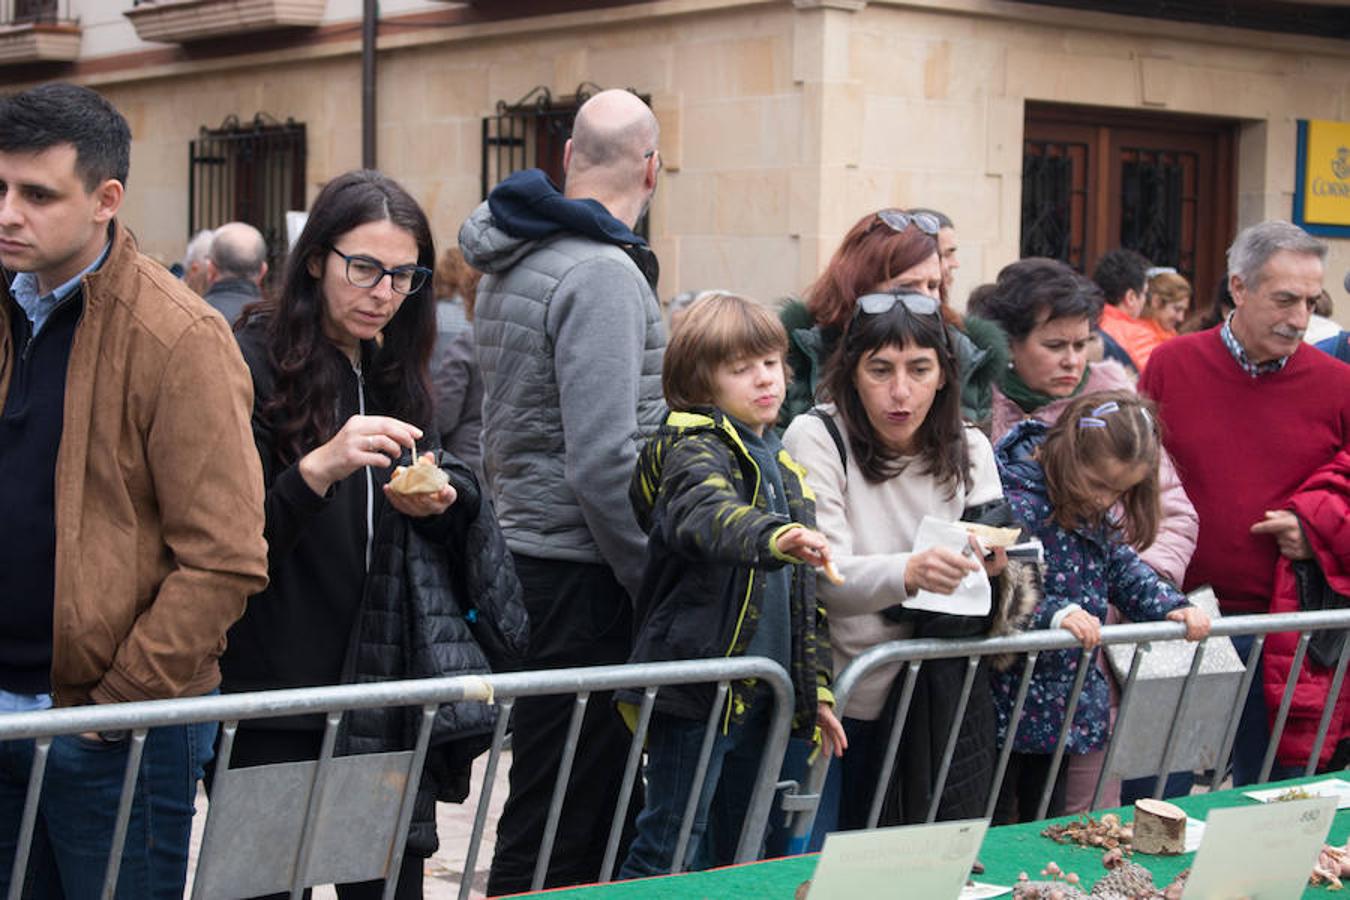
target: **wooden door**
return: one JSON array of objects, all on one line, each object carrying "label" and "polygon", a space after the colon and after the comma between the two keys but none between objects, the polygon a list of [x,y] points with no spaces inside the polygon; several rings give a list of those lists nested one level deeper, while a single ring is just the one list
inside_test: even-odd
[{"label": "wooden door", "polygon": [[1137,250],[1159,266],[1172,266],[1192,281],[1198,302],[1206,304],[1225,274],[1224,254],[1235,233],[1234,122],[1188,116],[1032,103],[1027,106],[1024,145],[1021,255],[1058,258],[1088,275],[1102,254],[1119,246]]}]

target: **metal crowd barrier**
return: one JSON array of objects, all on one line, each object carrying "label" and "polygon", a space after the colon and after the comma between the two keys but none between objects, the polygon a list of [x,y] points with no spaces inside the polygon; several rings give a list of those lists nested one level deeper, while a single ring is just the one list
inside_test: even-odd
[{"label": "metal crowd barrier", "polygon": [[[1119,726],[1129,720],[1138,722],[1149,717],[1130,714],[1139,701],[1141,665],[1155,643],[1184,641],[1185,628],[1181,623],[1159,622],[1103,626],[1101,647],[1133,644],[1128,673],[1121,687],[1118,713],[1090,805],[1096,809],[1109,778],[1157,775],[1153,796],[1161,798],[1169,772],[1214,769],[1209,790],[1217,790],[1223,782],[1236,737],[1240,716],[1254,678],[1259,677],[1260,658],[1267,634],[1297,631],[1300,635],[1291,669],[1274,721],[1257,784],[1268,782],[1313,632],[1350,628],[1350,609],[1326,611],[1225,617],[1214,620],[1209,639],[1196,643],[1189,670],[1182,679],[1169,679],[1177,697],[1156,722],[1155,736],[1145,735],[1144,742],[1156,763],[1139,772],[1122,760],[1125,731]],[[1006,733],[1013,736],[1021,720],[1034,667],[1040,652],[1078,648],[1077,671],[1035,818],[1046,817],[1068,734],[1096,651],[1086,651],[1066,629],[1046,629],[1000,638],[903,640],[877,645],[854,659],[835,680],[836,715],[845,717],[852,689],[880,667],[902,662],[904,677],[894,723],[888,735],[866,827],[877,827],[919,674],[925,660],[964,659],[968,662],[962,690],[937,773],[926,821],[934,822],[945,790],[962,723],[981,659],[1002,654],[1024,654],[1026,658]],[[800,848],[809,834],[831,760],[822,754],[813,765],[804,788],[785,782],[785,808],[791,812],[794,844]],[[1207,651],[1215,638],[1254,635],[1245,665],[1226,684],[1201,674]],[[1314,775],[1350,659],[1350,640],[1344,641],[1304,775]],[[993,817],[1014,743],[1006,739],[1000,750],[984,815]],[[1231,690],[1234,700],[1217,704],[1201,701],[1199,695],[1217,692],[1226,697]],[[1195,739],[1199,731],[1218,735],[1217,742]],[[1197,720],[1196,711],[1207,704],[1214,712]]]},{"label": "metal crowd barrier", "polygon": [[[0,716],[0,741],[36,738],[34,761],[14,860],[9,900],[19,899],[31,847],[45,767],[53,736],[112,730],[131,731],[123,786],[101,896],[113,898],[131,810],[132,797],[149,728],[215,721],[223,722],[215,775],[192,893],[193,900],[211,900],[283,891],[296,900],[312,885],[383,879],[385,900],[393,897],[436,707],[448,702],[480,700],[496,704],[499,711],[464,866],[459,898],[467,898],[474,879],[495,778],[516,698],[574,693],[576,697],[531,888],[542,889],[558,829],[583,717],[592,693],[639,689],[643,695],[609,835],[600,880],[612,879],[622,830],[659,687],[717,682],[717,700],[707,722],[690,798],[682,819],[673,872],[683,869],[694,814],[731,681],[755,677],[771,688],[773,711],[756,782],[736,852],[736,863],[755,860],[764,837],[790,728],[793,698],[789,677],[778,664],[759,657],[580,668],[277,691],[63,709]],[[228,769],[232,743],[240,721],[315,713],[326,715],[321,754],[313,761]],[[334,757],[337,729],[344,711],[378,707],[421,707],[420,725],[413,750]]]}]

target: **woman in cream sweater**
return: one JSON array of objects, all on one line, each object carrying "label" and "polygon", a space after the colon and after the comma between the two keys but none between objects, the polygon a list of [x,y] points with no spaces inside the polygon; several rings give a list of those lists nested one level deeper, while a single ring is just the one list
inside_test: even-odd
[{"label": "woman in cream sweater", "polygon": [[[984,634],[989,618],[898,612],[897,603],[921,589],[950,595],[967,574],[980,569],[979,557],[938,548],[912,553],[915,532],[925,514],[952,521],[977,518],[990,509],[1006,510],[990,443],[981,432],[961,421],[956,365],[936,301],[940,268],[932,239],[914,229],[913,246],[889,292],[863,296],[827,368],[822,388],[832,402],[794,420],[783,438],[788,451],[807,469],[807,482],[816,495],[818,528],[827,536],[844,583],[817,582],[826,605],[836,674],[870,646],[919,634]],[[828,774],[811,843],[817,847],[828,831],[865,827],[887,738],[882,721],[899,666],[882,667],[854,689],[843,711],[849,749]],[[887,818],[899,821],[923,820],[962,679],[925,662],[905,729],[898,763],[900,801]],[[994,753],[993,713],[986,681],[977,677],[958,750],[939,809],[940,819],[969,813],[958,797],[982,815]],[[1007,559],[1001,552],[983,565],[990,577],[1000,574]]]}]

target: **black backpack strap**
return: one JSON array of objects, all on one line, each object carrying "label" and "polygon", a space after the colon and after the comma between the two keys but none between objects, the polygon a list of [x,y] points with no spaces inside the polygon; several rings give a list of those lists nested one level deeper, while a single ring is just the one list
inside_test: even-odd
[{"label": "black backpack strap", "polygon": [[846,471],[848,458],[846,445],[839,429],[832,416],[819,407],[814,407],[807,412],[822,421],[837,450],[841,463]]}]

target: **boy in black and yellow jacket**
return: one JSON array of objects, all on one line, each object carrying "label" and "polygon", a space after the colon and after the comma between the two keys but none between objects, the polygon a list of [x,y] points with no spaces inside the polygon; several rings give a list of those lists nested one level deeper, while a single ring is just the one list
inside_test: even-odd
[{"label": "boy in black and yellow jacket", "polygon": [[[663,389],[672,413],[641,453],[629,494],[640,523],[649,533],[646,568],[638,599],[634,662],[761,655],[779,662],[791,674],[794,690],[793,734],[810,739],[818,730],[827,750],[843,751],[843,731],[831,710],[829,642],[823,610],[815,601],[815,566],[828,563],[830,548],[814,527],[814,497],[772,429],[783,397],[786,336],[776,318],[765,307],[731,294],[712,294],[690,307],[668,346],[663,366]],[[681,820],[692,784],[706,721],[717,695],[712,684],[664,688],[658,693],[648,735],[647,801],[621,875],[633,877],[670,872]],[[769,722],[767,689],[750,680],[732,684],[690,835],[690,869],[730,863],[745,814]],[[639,698],[619,693],[621,704]]]}]

